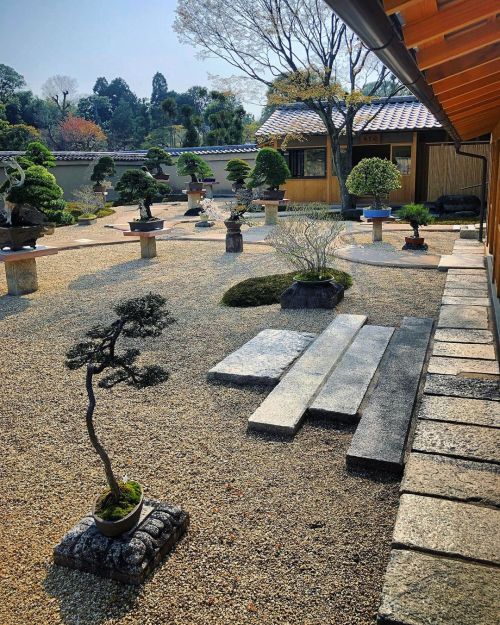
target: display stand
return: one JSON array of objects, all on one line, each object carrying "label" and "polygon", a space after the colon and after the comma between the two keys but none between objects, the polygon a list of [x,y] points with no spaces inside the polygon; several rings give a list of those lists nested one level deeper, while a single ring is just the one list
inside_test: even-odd
[{"label": "display stand", "polygon": [[264,206],[265,212],[265,225],[276,225],[278,220],[278,208],[281,206],[285,206],[291,201],[287,199],[277,200],[265,200],[257,199],[253,200],[252,204]]},{"label": "display stand", "polygon": [[149,259],[157,256],[156,241],[156,237],[168,233],[172,229],[157,229],[159,230],[143,231],[123,231],[124,236],[133,237],[139,237],[141,253],[141,258]]},{"label": "display stand", "polygon": [[34,249],[24,248],[18,251],[0,251],[0,262],[4,262],[9,295],[17,296],[31,293],[38,290],[38,285],[36,259],[43,256],[54,255],[58,253],[58,248],[43,246],[38,246]]},{"label": "display stand", "polygon": [[198,191],[183,190],[182,193],[186,194],[188,198],[188,210],[195,209],[200,209],[200,203],[204,196],[207,189],[203,189]]}]

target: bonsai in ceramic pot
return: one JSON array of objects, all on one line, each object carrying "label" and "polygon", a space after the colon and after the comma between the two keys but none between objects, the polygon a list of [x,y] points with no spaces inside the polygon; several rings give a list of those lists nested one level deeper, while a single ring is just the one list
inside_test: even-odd
[{"label": "bonsai in ceramic pot", "polygon": [[144,231],[161,230],[164,224],[164,220],[154,217],[151,212],[154,197],[158,191],[158,185],[145,166],[140,169],[130,169],[125,171],[116,185],[115,188],[120,194],[119,200],[125,204],[137,201],[139,202],[139,218],[129,222],[131,231]]},{"label": "bonsai in ceramic pot", "polygon": [[433,222],[433,219],[428,208],[422,204],[407,204],[402,207],[398,213],[398,216],[401,220],[408,221],[413,230],[413,236],[409,237],[405,237],[405,243],[402,249],[405,250],[427,250],[428,248],[424,241],[424,237],[420,237],[419,228],[421,226],[428,225]]},{"label": "bonsai in ceramic pot", "polygon": [[73,192],[77,207],[80,212],[77,218],[78,225],[83,226],[91,225],[97,222],[97,212],[102,209],[102,200],[99,193],[95,193],[95,187],[90,185],[84,185]]},{"label": "bonsai in ceramic pot", "polygon": [[158,147],[154,147],[149,149],[146,155],[145,165],[147,169],[153,176],[157,180],[164,181],[168,181],[170,177],[170,174],[165,174],[162,168],[162,165],[168,166],[172,166],[173,162],[171,156],[164,150]]},{"label": "bonsai in ceramic pot", "polygon": [[136,363],[141,351],[135,348],[128,348],[121,352],[116,351],[119,341],[124,338],[139,339],[159,336],[165,327],[174,321],[166,307],[165,299],[158,294],[150,294],[120,303],[113,308],[117,318],[108,325],[98,324],[88,331],[84,340],[75,344],[66,354],[66,365],[71,371],[85,367],[85,385],[88,400],[86,414],[86,427],[92,445],[102,462],[108,486],[95,500],[93,515],[97,528],[106,536],[113,537],[125,533],[134,527],[139,520],[143,503],[143,489],[137,481],[117,480],[109,456],[98,437],[94,425],[94,414],[96,406],[96,398],[94,386],[95,380],[99,378],[98,386],[103,389],[109,389],[120,383],[139,389],[159,384],[168,379],[168,372],[162,367],[155,365],[141,367]]},{"label": "bonsai in ceramic pot", "polygon": [[189,191],[202,191],[203,187],[203,183],[202,180],[213,175],[211,168],[201,156],[190,152],[183,152],[178,158],[176,165],[177,173],[181,176],[190,176],[190,181],[188,185]]},{"label": "bonsai in ceramic pot", "polygon": [[334,308],[343,297],[345,287],[335,282],[335,273],[332,268],[334,261],[334,251],[341,243],[341,235],[344,229],[344,224],[340,219],[324,210],[305,212],[291,211],[289,216],[281,218],[266,239],[274,249],[278,257],[295,270],[294,284],[281,295],[281,308]]},{"label": "bonsai in ceramic pot", "polygon": [[110,186],[105,184],[107,178],[115,175],[116,171],[113,159],[108,156],[102,156],[93,167],[93,171],[90,179],[94,183],[93,190],[97,193],[105,193]]},{"label": "bonsai in ceramic pot", "polygon": [[265,186],[267,188],[259,193],[259,199],[266,200],[283,200],[285,191],[279,189],[291,175],[289,168],[282,154],[273,148],[266,147],[259,150],[257,155],[254,169],[251,172],[248,187],[253,188]]},{"label": "bonsai in ceramic pot", "polygon": [[243,252],[243,237],[241,231],[241,226],[246,225],[250,226],[253,224],[243,215],[247,212],[252,199],[252,191],[240,189],[236,195],[236,201],[225,202],[223,209],[218,208],[213,200],[206,199],[201,202],[202,209],[209,219],[223,221],[227,231],[225,240],[227,253],[238,253]]},{"label": "bonsai in ceramic pot", "polygon": [[245,180],[249,177],[251,169],[247,162],[241,159],[234,158],[236,159],[230,159],[227,163],[225,169],[228,173],[227,180],[233,182],[232,189],[234,193],[245,186]]},{"label": "bonsai in ceramic pot", "polygon": [[373,198],[372,205],[369,209],[363,209],[364,216],[369,219],[384,218],[390,217],[391,213],[390,207],[383,206],[382,199],[387,197],[390,192],[401,187],[401,175],[397,167],[390,160],[375,157],[363,159],[353,167],[346,181],[347,188],[350,193],[357,196],[369,196]]}]

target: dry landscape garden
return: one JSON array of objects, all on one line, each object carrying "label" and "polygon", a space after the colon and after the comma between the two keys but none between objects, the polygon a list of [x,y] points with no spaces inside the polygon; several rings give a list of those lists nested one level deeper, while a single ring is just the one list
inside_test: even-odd
[{"label": "dry landscape garden", "polygon": [[[42,98],[25,89],[25,78],[12,67],[0,64],[0,405],[2,509],[0,625],[244,625],[499,625],[500,395],[498,353],[498,175],[500,142],[489,105],[480,104],[479,119],[448,80],[480,81],[468,72],[498,59],[487,48],[498,34],[498,8],[470,0],[439,2],[284,0],[178,0],[173,28],[179,39],[179,60],[188,44],[204,58],[216,57],[237,74],[216,85],[232,84],[234,91],[196,86],[182,93],[169,89],[163,73],[155,73],[151,98],[138,98],[122,78],[98,78],[91,96],[77,96],[75,79],[57,74],[45,82]],[[471,61],[468,25],[487,19],[485,61]],[[258,121],[242,107],[256,88],[265,105]],[[442,37],[457,30],[452,44]]]}]

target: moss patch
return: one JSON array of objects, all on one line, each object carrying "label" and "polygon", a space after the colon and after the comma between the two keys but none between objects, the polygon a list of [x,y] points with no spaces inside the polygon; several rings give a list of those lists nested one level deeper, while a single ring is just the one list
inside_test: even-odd
[{"label": "moss patch", "polygon": [[100,209],[95,213],[98,218],[100,218],[110,216],[110,215],[115,214],[116,211],[111,208],[107,207],[105,208]]},{"label": "moss patch", "polygon": [[[281,294],[293,284],[293,277],[297,274],[297,270],[283,274],[277,274],[247,279],[231,287],[224,295],[222,299],[222,304],[233,307],[251,307],[275,304],[279,303]],[[328,272],[332,274],[335,281],[343,286],[347,290],[352,284],[352,278],[348,273],[334,269],[329,269]]]},{"label": "moss patch", "polygon": [[125,482],[118,482],[121,495],[119,501],[115,501],[109,488],[101,495],[96,504],[96,514],[102,519],[108,521],[115,521],[124,517],[134,509],[140,501],[141,497],[141,488],[138,482],[130,481]]}]

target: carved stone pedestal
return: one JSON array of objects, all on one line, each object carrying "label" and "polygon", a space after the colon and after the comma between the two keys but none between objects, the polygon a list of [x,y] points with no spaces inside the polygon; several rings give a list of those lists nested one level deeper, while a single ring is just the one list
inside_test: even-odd
[{"label": "carved stone pedestal", "polygon": [[227,220],[223,223],[225,223],[227,229],[226,238],[226,253],[239,253],[243,252],[243,237],[241,231],[241,223]]}]

